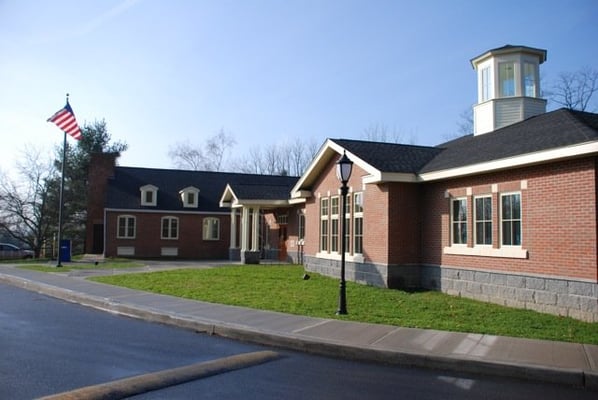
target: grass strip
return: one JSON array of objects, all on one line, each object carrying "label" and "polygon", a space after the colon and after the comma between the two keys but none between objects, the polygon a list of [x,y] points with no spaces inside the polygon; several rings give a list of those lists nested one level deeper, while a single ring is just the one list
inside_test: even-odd
[{"label": "grass strip", "polygon": [[569,318],[502,306],[449,295],[433,291],[411,292],[367,286],[347,281],[347,299],[349,315],[335,316],[338,303],[339,281],[335,279],[312,273],[309,280],[302,279],[305,270],[300,266],[228,266],[209,269],[184,269],[138,274],[115,275],[90,278],[94,281],[151,292],[221,304],[235,305],[307,316],[330,318],[407,327],[551,340],[580,343],[598,344],[598,323],[588,323]]}]

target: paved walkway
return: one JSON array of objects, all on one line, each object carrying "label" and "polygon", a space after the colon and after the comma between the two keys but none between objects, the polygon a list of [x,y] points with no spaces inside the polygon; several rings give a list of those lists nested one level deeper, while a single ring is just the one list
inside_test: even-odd
[{"label": "paved walkway", "polygon": [[[69,301],[126,315],[231,338],[331,356],[411,366],[512,377],[585,387],[592,390],[598,390],[598,346],[559,342],[397,327],[291,315],[184,299],[95,283],[83,278],[92,274],[106,274],[114,271],[74,271],[70,273],[42,273],[0,265],[0,282],[6,283]],[[207,268],[205,264],[182,264],[175,265],[154,264],[140,269],[147,271],[160,269],[188,267]],[[117,273],[134,271],[121,270]]]}]

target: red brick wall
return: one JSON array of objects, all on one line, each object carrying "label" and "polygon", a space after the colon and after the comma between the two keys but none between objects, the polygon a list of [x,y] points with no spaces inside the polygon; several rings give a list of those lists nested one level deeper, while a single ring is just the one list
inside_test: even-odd
[{"label": "red brick wall", "polygon": [[420,187],[416,184],[404,183],[389,184],[389,198],[388,202],[389,206],[388,214],[389,226],[389,264],[412,264],[419,263],[420,257],[420,248],[421,227],[420,214]]},{"label": "red brick wall", "polygon": [[[596,158],[586,158],[454,180],[425,185],[423,202],[425,211],[422,220],[422,263],[429,264],[454,266],[487,270],[506,271],[527,274],[537,274],[586,279],[596,281],[598,277],[597,246],[596,185]],[[528,250],[528,259],[463,256],[443,254],[443,248],[449,245],[449,208],[450,200],[444,196],[447,190],[453,196],[466,195],[466,188],[471,188],[473,195],[492,193],[492,184],[498,184],[498,193],[492,195],[494,222],[498,221],[498,197],[501,192],[520,191],[522,206],[522,247]],[[468,197],[468,246],[473,245],[472,211],[472,197]],[[497,247],[499,234],[497,223],[493,223],[493,247]],[[527,188],[520,190],[522,180],[526,180]]]},{"label": "red brick wall", "polygon": [[[228,259],[228,254],[230,238],[230,214],[205,215],[191,214],[184,214],[120,212],[108,211],[106,218],[106,231],[107,237],[105,255],[109,257],[117,255],[117,246],[135,246],[135,257],[146,258],[156,258],[161,257],[161,247],[178,247],[178,257],[190,259]],[[117,239],[117,219],[119,215],[126,215],[136,216],[136,239]],[[179,234],[178,239],[161,239],[161,219],[165,216],[174,216],[179,218]],[[220,240],[203,240],[203,220],[208,217],[215,217],[220,219]]]},{"label": "red brick wall", "polygon": [[100,154],[96,153],[91,155],[90,169],[88,175],[88,198],[87,213],[86,230],[85,251],[91,254],[93,243],[94,224],[103,224],[105,195],[108,179],[114,175],[114,170],[116,159],[119,153],[104,153]]}]

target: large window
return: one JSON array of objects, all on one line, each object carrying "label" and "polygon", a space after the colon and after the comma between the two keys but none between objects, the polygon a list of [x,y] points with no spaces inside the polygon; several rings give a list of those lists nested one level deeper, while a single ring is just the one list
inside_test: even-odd
[{"label": "large window", "polygon": [[485,197],[479,197],[475,198],[474,203],[475,210],[474,214],[475,240],[476,245],[492,245],[492,199],[489,195]]},{"label": "large window", "polygon": [[163,217],[161,220],[161,239],[178,239],[178,218],[174,217]]},{"label": "large window", "polygon": [[525,96],[530,97],[537,97],[537,84],[536,69],[536,65],[531,63],[524,63],[524,84]]},{"label": "large window", "polygon": [[117,223],[117,238],[131,239],[135,238],[136,234],[136,229],[135,225],[136,220],[134,216],[126,215],[118,216]]},{"label": "large window", "polygon": [[328,252],[328,240],[329,208],[329,198],[322,198],[320,204],[320,251],[324,252]]},{"label": "large window", "polygon": [[351,252],[350,248],[351,226],[351,200],[352,196],[348,195],[346,198],[344,214],[345,222],[345,229],[344,244],[346,254]]},{"label": "large window", "polygon": [[461,198],[452,200],[452,244],[467,244],[467,202],[465,198]]},{"label": "large window", "polygon": [[491,76],[490,72],[491,70],[489,66],[482,69],[481,72],[482,86],[481,84],[482,92],[482,96],[481,101],[486,101],[492,98],[492,87]]},{"label": "large window", "polygon": [[510,62],[505,63],[499,63],[499,89],[501,97],[506,97],[515,96],[515,82],[514,67],[514,63]]},{"label": "large window", "polygon": [[331,227],[331,252],[339,252],[339,198],[340,197],[336,196],[331,198],[331,215],[330,219]]},{"label": "large window", "polygon": [[204,218],[203,225],[203,240],[219,240],[219,236],[220,232],[219,228],[220,222],[218,218],[208,217],[210,218]]},{"label": "large window", "polygon": [[501,221],[502,245],[513,246],[521,246],[521,196],[518,192],[514,194],[505,194],[501,196]]},{"label": "large window", "polygon": [[305,237],[305,217],[304,210],[301,210],[298,215],[298,240],[302,241]]},{"label": "large window", "polygon": [[354,212],[353,216],[354,220],[353,227],[353,254],[363,254],[363,210],[364,212],[363,203],[363,193],[359,193],[354,193],[353,198],[353,202]]}]

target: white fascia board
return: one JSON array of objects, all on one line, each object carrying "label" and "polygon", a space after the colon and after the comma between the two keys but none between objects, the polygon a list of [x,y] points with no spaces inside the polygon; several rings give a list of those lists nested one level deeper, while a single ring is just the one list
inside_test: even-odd
[{"label": "white fascia board", "polygon": [[219,202],[219,206],[222,207],[230,207],[238,202],[238,200],[235,194],[230,185],[228,183],[223,193]]},{"label": "white fascia board", "polygon": [[316,171],[320,164],[320,160],[326,152],[330,145],[331,141],[330,139],[327,139],[323,145],[320,148],[318,152],[314,157],[311,162],[295,185],[291,190],[291,197],[297,197],[295,192],[299,192],[307,179]]},{"label": "white fascia board", "polygon": [[[292,205],[304,203],[306,202],[306,198],[294,198],[289,200],[289,205]],[[309,197],[308,195],[307,197]]]},{"label": "white fascia board", "polygon": [[416,174],[408,173],[386,173],[382,172],[382,173],[373,174],[373,175],[364,176],[362,180],[364,184],[374,184],[386,182],[398,182],[415,183],[420,181]]},{"label": "white fascia board", "polygon": [[116,208],[105,208],[105,213],[109,212],[114,213],[119,212],[117,213],[144,214],[162,214],[166,215],[177,214],[183,214],[206,215],[229,215],[229,212],[211,211],[193,211],[175,210],[153,209],[138,209]]},{"label": "white fascia board", "polygon": [[425,173],[420,175],[421,181],[431,181],[458,177],[483,173],[532,165],[546,162],[578,157],[586,155],[598,154],[598,142],[595,141],[586,143],[550,150],[533,153],[487,162],[456,168],[433,172]]},{"label": "white fascia board", "polygon": [[327,139],[304,173],[298,181],[291,191],[291,198],[305,197],[309,197],[313,194],[308,190],[302,189],[303,186],[313,174],[317,174],[323,167],[321,160],[332,151],[340,155],[346,152],[348,158],[356,165],[365,171],[371,176],[376,176],[381,175],[381,172],[363,160],[330,139]]},{"label": "white fascia board", "polygon": [[299,190],[292,193],[291,196],[292,199],[302,199],[306,198],[311,197],[312,193],[311,191],[307,190]]},{"label": "white fascia board", "polygon": [[281,206],[289,206],[289,200],[265,200],[257,199],[245,200],[241,199],[236,202],[236,207],[247,206],[272,207],[272,206],[276,207]]}]

